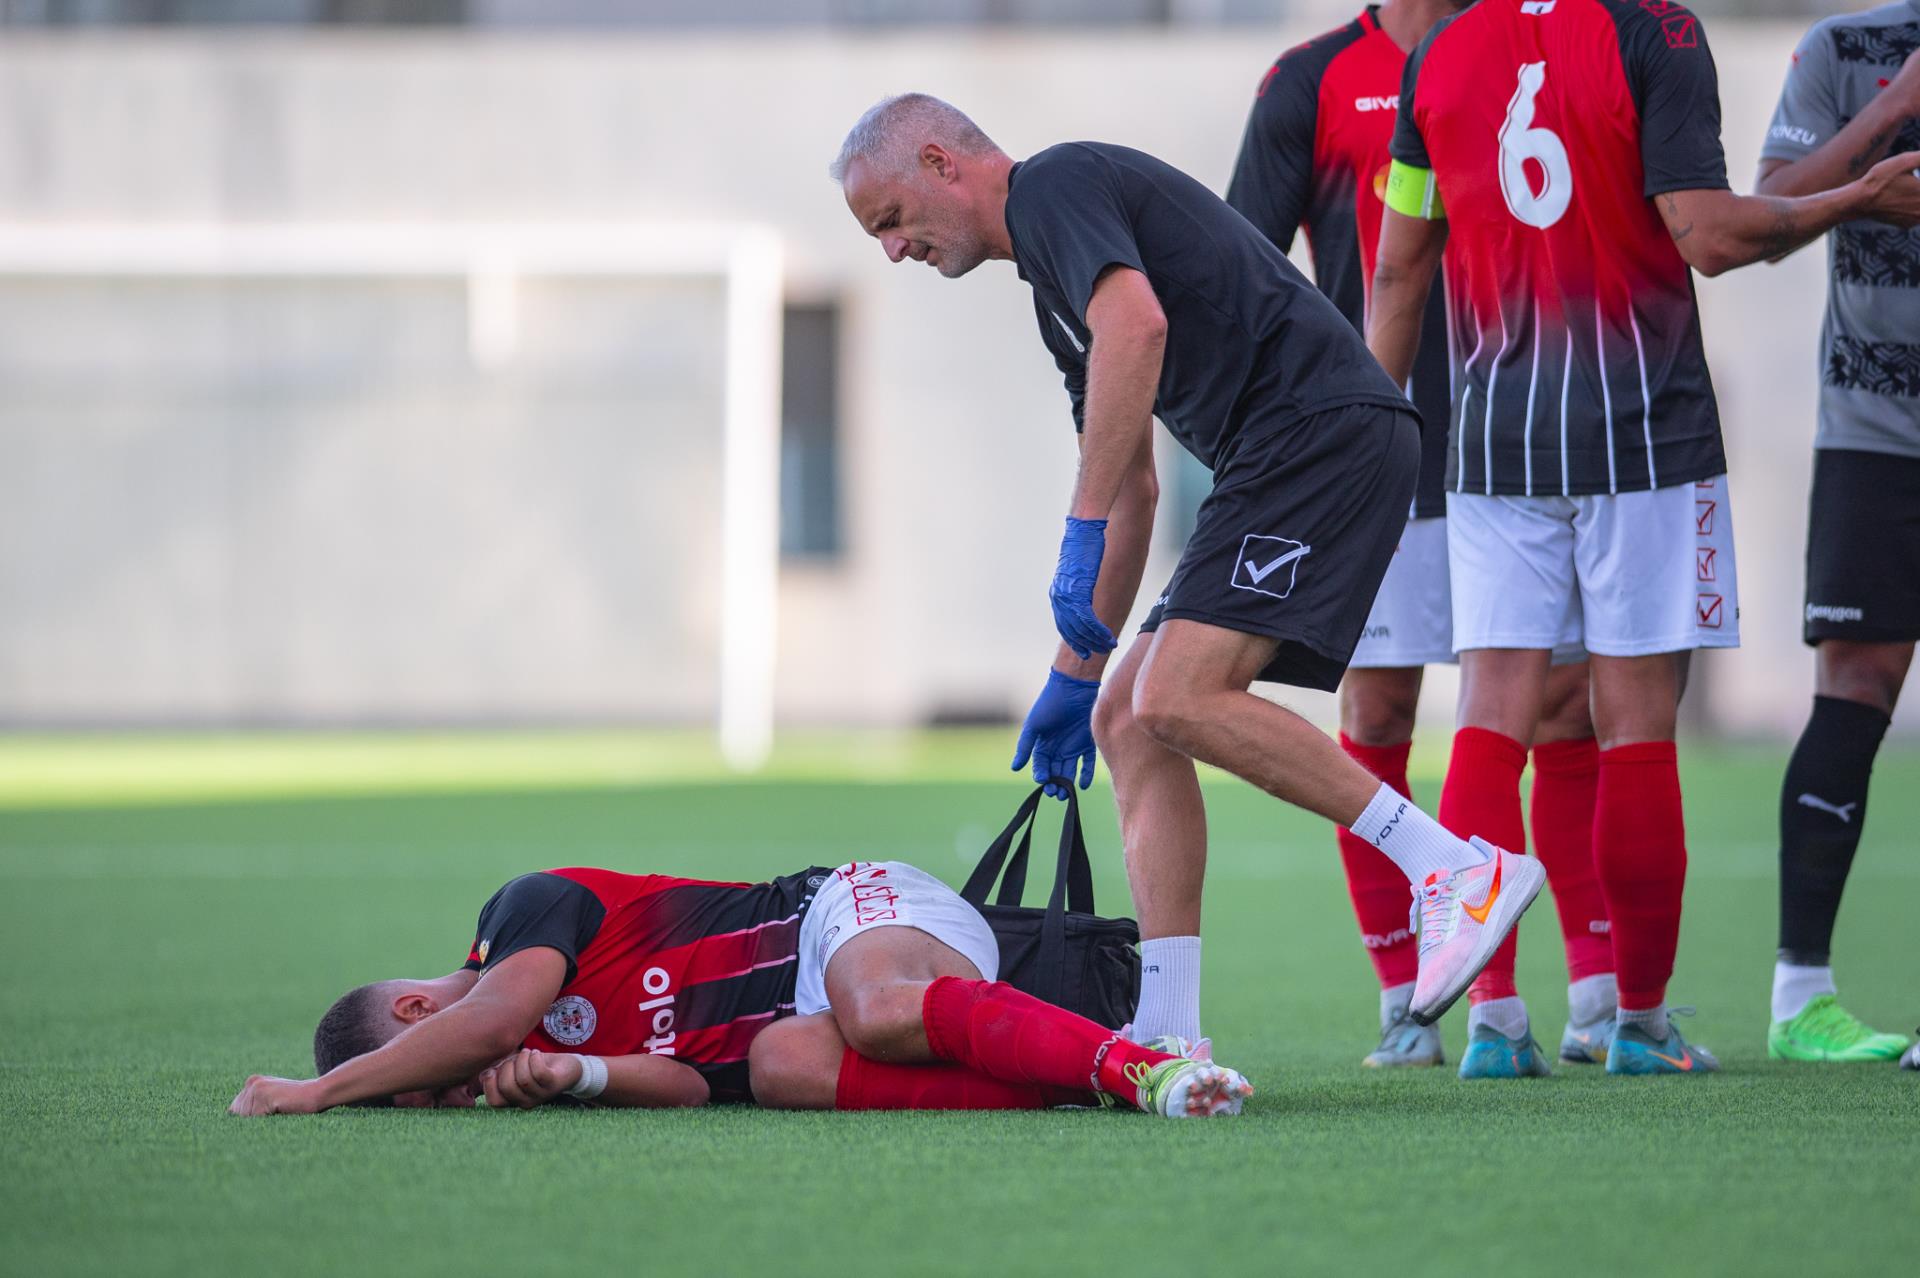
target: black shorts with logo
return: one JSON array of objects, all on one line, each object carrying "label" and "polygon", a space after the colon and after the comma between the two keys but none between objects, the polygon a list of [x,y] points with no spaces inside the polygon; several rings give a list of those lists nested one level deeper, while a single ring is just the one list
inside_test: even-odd
[{"label": "black shorts with logo", "polygon": [[1804,610],[1804,640],[1812,646],[1829,639],[1875,642],[1920,642],[1920,459],[1859,450],[1821,449],[1815,452],[1806,563],[1807,591]]},{"label": "black shorts with logo", "polygon": [[1345,672],[1407,521],[1420,466],[1420,428],[1416,415],[1373,403],[1334,407],[1265,433],[1250,427],[1215,472],[1214,488],[1199,508],[1197,523],[1169,585],[1146,618],[1141,630],[1152,633],[1166,619],[1184,619],[1277,639],[1280,645],[1260,680],[1332,691]]}]

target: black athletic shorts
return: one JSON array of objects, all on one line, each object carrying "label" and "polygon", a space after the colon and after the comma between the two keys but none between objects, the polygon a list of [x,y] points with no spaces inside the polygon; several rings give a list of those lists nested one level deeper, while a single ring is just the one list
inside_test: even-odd
[{"label": "black athletic shorts", "polygon": [[1806,563],[1807,591],[1804,612],[1804,639],[1811,646],[1828,639],[1874,642],[1920,642],[1920,459],[1866,451],[1823,449],[1815,451]]},{"label": "black athletic shorts", "polygon": [[1219,468],[1170,584],[1152,608],[1141,629],[1152,633],[1165,619],[1185,619],[1279,640],[1279,648],[1258,679],[1320,690],[1334,690],[1346,669],[1409,517],[1421,457],[1419,420],[1412,413],[1363,403],[1311,414],[1277,430],[1241,438]]}]

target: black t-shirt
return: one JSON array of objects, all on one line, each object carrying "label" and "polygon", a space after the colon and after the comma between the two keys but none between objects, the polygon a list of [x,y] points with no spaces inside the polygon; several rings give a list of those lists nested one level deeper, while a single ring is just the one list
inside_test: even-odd
[{"label": "black t-shirt", "polygon": [[1167,337],[1155,413],[1177,440],[1202,463],[1216,468],[1242,435],[1282,429],[1306,415],[1345,405],[1371,403],[1413,411],[1346,320],[1265,235],[1198,182],[1150,155],[1110,143],[1060,143],[1012,167],[1006,217],[1020,276],[1032,285],[1041,334],[1066,379],[1077,425],[1084,426],[1084,396],[1090,334],[1085,311],[1100,275],[1114,265],[1145,273],[1167,318]]}]

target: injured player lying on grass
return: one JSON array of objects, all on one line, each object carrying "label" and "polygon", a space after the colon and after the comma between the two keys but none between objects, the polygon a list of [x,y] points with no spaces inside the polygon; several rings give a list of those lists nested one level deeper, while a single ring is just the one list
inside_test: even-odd
[{"label": "injured player lying on grass", "polygon": [[1173,1118],[1236,1113],[1253,1088],[1237,1073],[1207,1061],[1135,1044],[1107,1028],[1000,983],[998,943],[981,914],[933,876],[900,862],[855,862],[832,871],[817,868],[756,885],[573,868],[523,875],[488,900],[464,966],[442,978],[385,980],[351,990],[326,1011],[314,1036],[316,1079],[252,1076],[230,1107],[234,1114],[312,1113],[341,1105],[460,1106],[533,1107],[563,1098],[619,1108],[693,1106],[715,1101],[752,1101],[769,1107],[825,1109],[1012,1109],[1122,1103]]}]

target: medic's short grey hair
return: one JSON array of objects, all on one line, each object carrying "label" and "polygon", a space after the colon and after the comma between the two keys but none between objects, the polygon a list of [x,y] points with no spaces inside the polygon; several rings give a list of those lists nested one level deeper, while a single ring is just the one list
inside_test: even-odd
[{"label": "medic's short grey hair", "polygon": [[844,183],[848,169],[856,158],[887,173],[903,174],[913,170],[921,147],[933,142],[957,154],[978,154],[999,150],[992,141],[965,113],[939,99],[923,93],[907,93],[882,99],[862,115],[847,136],[828,173],[835,182]]}]

